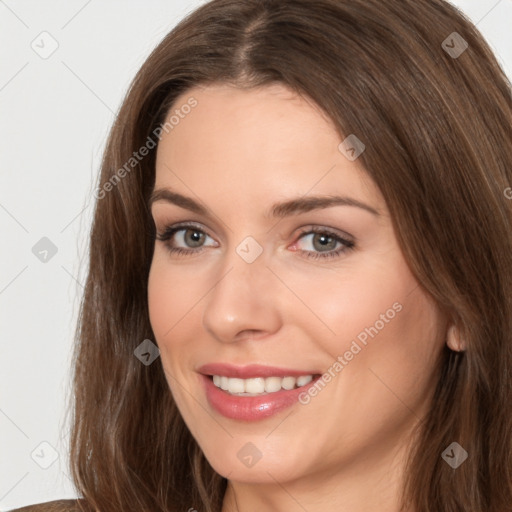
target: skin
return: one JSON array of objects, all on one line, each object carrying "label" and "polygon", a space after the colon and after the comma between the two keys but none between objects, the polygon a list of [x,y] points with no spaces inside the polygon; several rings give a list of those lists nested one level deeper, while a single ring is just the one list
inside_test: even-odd
[{"label": "skin", "polygon": [[[229,480],[222,512],[303,511],[397,512],[406,456],[414,439],[412,429],[426,414],[437,370],[437,358],[452,326],[413,276],[399,247],[383,197],[358,160],[350,161],[337,149],[342,139],[330,120],[312,103],[280,85],[242,91],[222,83],[189,90],[176,101],[175,108],[194,96],[199,105],[160,140],[157,152],[155,189],[167,188],[195,199],[208,208],[209,217],[161,200],[151,204],[157,233],[181,221],[195,221],[205,234],[202,252],[180,256],[169,252],[169,246],[194,250],[193,239],[183,239],[183,230],[166,242],[157,239],[148,284],[150,319],[170,389],[185,421],[213,468]],[[251,363],[325,372],[365,328],[372,326],[397,302],[402,308],[306,406],[298,403],[276,415],[257,422],[244,422],[225,418],[209,407],[196,370],[208,362]],[[378,211],[378,215],[356,206],[333,206],[277,219],[265,216],[273,204],[299,196],[340,194],[361,202]],[[354,247],[326,260],[307,258],[306,253],[333,252],[344,245],[338,243],[325,249],[308,229],[314,226],[352,237]],[[248,235],[255,239],[264,252],[249,264],[235,250]],[[237,452],[250,441],[263,457],[249,469],[238,459]]]}]

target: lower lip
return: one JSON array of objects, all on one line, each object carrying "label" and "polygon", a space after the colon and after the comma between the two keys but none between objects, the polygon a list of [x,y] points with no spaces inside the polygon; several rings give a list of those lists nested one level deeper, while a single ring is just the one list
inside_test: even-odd
[{"label": "lower lip", "polygon": [[304,392],[307,392],[308,388],[314,385],[320,376],[314,379],[307,385],[291,390],[283,390],[258,396],[242,396],[232,395],[214,385],[213,380],[209,377],[204,375],[200,375],[204,385],[208,402],[217,412],[228,418],[243,421],[256,421],[270,417],[290,407],[298,402],[299,395]]}]

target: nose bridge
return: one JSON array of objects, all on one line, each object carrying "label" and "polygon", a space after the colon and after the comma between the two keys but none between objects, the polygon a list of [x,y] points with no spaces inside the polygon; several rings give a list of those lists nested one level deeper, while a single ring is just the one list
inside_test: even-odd
[{"label": "nose bridge", "polygon": [[262,246],[252,237],[247,237],[234,248],[223,259],[219,276],[206,298],[203,316],[203,324],[206,330],[217,339],[224,342],[235,341],[243,331],[273,332],[279,328],[280,318],[276,296],[271,290],[276,284],[272,274],[267,267],[267,258]]}]

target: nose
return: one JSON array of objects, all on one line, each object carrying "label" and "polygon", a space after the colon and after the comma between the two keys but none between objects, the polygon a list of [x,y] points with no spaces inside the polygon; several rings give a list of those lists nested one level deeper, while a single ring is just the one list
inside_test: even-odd
[{"label": "nose", "polygon": [[210,293],[204,298],[203,325],[207,332],[218,341],[225,343],[240,341],[249,338],[257,338],[277,332],[282,324],[282,313],[279,306],[278,291],[279,282],[267,267],[264,253],[251,263],[246,262],[233,250],[231,254],[225,258],[217,281]]}]

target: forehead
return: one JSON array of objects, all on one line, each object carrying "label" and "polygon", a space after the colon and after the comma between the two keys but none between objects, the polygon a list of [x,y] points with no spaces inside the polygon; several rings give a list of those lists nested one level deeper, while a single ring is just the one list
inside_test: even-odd
[{"label": "forehead", "polygon": [[[178,97],[168,114],[167,120],[174,116],[171,130],[163,135],[157,149],[156,176],[155,188],[169,187],[184,193],[224,200],[229,196],[234,201],[253,201],[255,205],[307,193],[328,194],[339,193],[350,194],[356,199],[370,200],[382,209],[382,198],[360,162],[347,159],[338,148],[343,139],[332,122],[314,102],[295,93],[281,84],[254,89],[239,89],[223,83],[211,86],[192,88]],[[182,108],[192,100],[196,103],[194,109]]]}]

